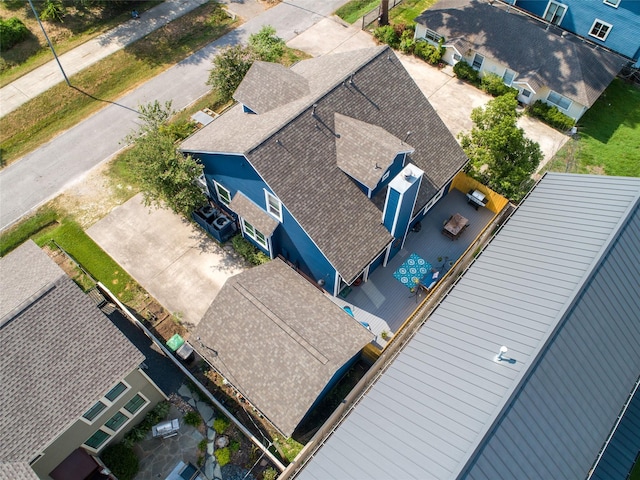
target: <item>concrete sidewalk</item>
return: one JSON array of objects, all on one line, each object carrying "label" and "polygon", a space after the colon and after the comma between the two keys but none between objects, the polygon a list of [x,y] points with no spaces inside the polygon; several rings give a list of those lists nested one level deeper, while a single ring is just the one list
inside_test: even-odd
[{"label": "concrete sidewalk", "polygon": [[[157,6],[141,14],[140,19],[132,19],[58,57],[68,78],[75,74],[156,30],[187,13],[206,3],[209,0],[166,0]],[[0,117],[13,111],[23,104],[59,83],[65,80],[56,61],[52,61],[26,74],[4,87],[0,89]],[[264,7],[253,0],[242,1],[222,0],[230,14],[244,18],[251,18],[263,11]]]}]

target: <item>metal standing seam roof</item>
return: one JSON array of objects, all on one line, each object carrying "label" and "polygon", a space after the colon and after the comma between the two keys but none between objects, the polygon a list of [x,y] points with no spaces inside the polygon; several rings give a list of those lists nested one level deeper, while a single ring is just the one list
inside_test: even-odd
[{"label": "metal standing seam roof", "polygon": [[7,314],[0,329],[0,341],[4,348],[0,359],[3,387],[0,391],[0,462],[7,468],[7,464],[31,461],[56,437],[76,420],[119,380],[135,369],[146,358],[104,315],[90,298],[82,292],[34,242],[29,241],[0,260],[1,295],[4,313],[5,298],[9,300],[8,306],[14,305],[18,296],[6,294],[6,287],[12,285],[22,287],[22,302]]},{"label": "metal standing seam roof", "polygon": [[599,48],[594,48],[574,37],[563,37],[558,29],[545,30],[546,24],[532,19],[501,3],[478,0],[441,0],[416,18],[416,22],[434,31],[448,39],[462,39],[476,51],[505,65],[510,69],[522,75],[526,72],[536,72],[542,83],[552,90],[590,107],[628,61],[618,55]]},{"label": "metal standing seam roof", "polygon": [[[231,152],[242,153],[347,283],[354,281],[363,270],[393,239],[381,222],[381,212],[337,165],[337,156],[335,115],[339,114],[380,128],[399,139],[406,139],[415,150],[406,160],[425,172],[418,195],[415,212],[423,207],[467,162],[465,154],[391,49],[385,46],[303,60],[291,68],[295,73],[307,79],[311,94],[260,115],[244,114],[239,104],[185,141],[181,147],[184,152]],[[257,89],[260,84],[251,81]]]},{"label": "metal standing seam roof", "polygon": [[[640,290],[637,265],[640,261],[640,178],[547,174],[539,183],[425,323],[297,476],[301,480],[332,478],[349,479],[376,478],[413,479],[494,478],[582,478],[575,473],[589,471],[640,371],[640,355],[636,346],[640,343]],[[501,345],[510,348],[506,356],[515,363],[493,361]],[[612,344],[621,343],[621,356],[610,362]],[[606,302],[613,302],[613,313],[606,314]]]},{"label": "metal standing seam roof", "polygon": [[193,337],[198,339],[194,345],[200,353],[285,435],[290,436],[336,372],[374,338],[372,334],[281,260],[277,259],[231,277],[225,284],[196,328]]}]

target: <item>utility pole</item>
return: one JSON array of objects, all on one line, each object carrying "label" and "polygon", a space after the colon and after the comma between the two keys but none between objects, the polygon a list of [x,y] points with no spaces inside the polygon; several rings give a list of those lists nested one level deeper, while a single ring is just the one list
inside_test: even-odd
[{"label": "utility pole", "polygon": [[379,21],[379,26],[385,26],[389,24],[388,11],[389,13],[389,0],[381,0],[380,14]]},{"label": "utility pole", "polygon": [[68,86],[72,87],[71,86],[70,82],[61,64],[53,46],[45,30],[32,2],[32,0],[28,0],[29,3],[36,19],[41,28],[44,35],[53,54],[55,59],[58,64],[61,71]]}]

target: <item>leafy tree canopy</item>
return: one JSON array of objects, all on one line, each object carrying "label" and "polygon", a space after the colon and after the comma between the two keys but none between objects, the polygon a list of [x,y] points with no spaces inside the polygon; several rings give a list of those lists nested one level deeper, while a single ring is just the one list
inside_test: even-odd
[{"label": "leafy tree canopy", "polygon": [[139,180],[146,206],[166,206],[175,212],[188,218],[193,210],[205,203],[205,197],[194,181],[203,171],[203,167],[190,156],[185,156],[177,150],[171,129],[166,128],[167,122],[172,115],[171,102],[166,102],[164,106],[156,101],[140,107],[139,117],[142,122],[138,130],[127,137],[128,141],[134,144],[130,154],[132,171]]},{"label": "leafy tree canopy", "polygon": [[460,135],[461,144],[470,161],[466,172],[490,188],[516,202],[520,201],[527,192],[531,183],[531,176],[543,158],[539,144],[525,137],[522,129],[517,126],[518,115],[516,111],[517,101],[513,92],[491,100],[486,106],[474,109],[470,115],[474,125],[470,133]]},{"label": "leafy tree canopy", "polygon": [[276,31],[272,26],[266,25],[257,33],[250,36],[248,46],[238,45],[228,47],[219,52],[213,59],[213,68],[210,73],[207,83],[218,91],[223,101],[227,101],[231,99],[234,92],[255,60],[274,62],[278,61],[283,55],[285,50],[285,43],[283,39],[275,35]]}]

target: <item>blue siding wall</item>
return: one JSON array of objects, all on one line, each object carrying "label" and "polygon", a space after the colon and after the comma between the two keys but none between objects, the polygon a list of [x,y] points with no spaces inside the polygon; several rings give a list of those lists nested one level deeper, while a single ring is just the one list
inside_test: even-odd
[{"label": "blue siding wall", "polygon": [[376,195],[381,190],[386,187],[391,180],[401,171],[404,165],[406,154],[398,154],[395,158],[391,166],[387,170],[389,173],[388,177],[384,181],[380,181],[374,189],[372,193],[372,197]]},{"label": "blue siding wall", "polygon": [[[631,58],[638,60],[640,49],[640,0],[622,0],[617,8],[607,5],[601,0],[557,0],[561,3],[569,6],[560,26],[565,29]],[[515,5],[542,18],[548,5],[548,1],[538,0],[518,0]],[[610,32],[605,41],[602,41],[588,34],[596,18],[612,25]]]},{"label": "blue siding wall", "polygon": [[421,182],[416,180],[404,193],[402,203],[398,217],[398,220],[396,226],[396,233],[394,236],[397,238],[403,238],[407,229],[410,220],[412,215],[416,196],[417,196],[419,186]]},{"label": "blue siding wall", "polygon": [[[325,289],[333,294],[333,287],[336,271],[283,204],[283,219],[280,226],[276,229],[271,239],[274,256],[281,254],[290,261],[298,266],[306,274],[316,280],[325,279]],[[260,177],[247,159],[242,155],[216,154],[198,154],[197,157],[204,166],[204,172],[212,194],[215,198],[215,193],[212,180],[216,181],[229,190],[233,199],[236,192],[240,191],[259,206],[266,211],[265,187],[270,193],[275,194]],[[246,238],[259,248],[264,251],[258,244]]]},{"label": "blue siding wall", "polygon": [[383,223],[386,228],[391,232],[393,225],[397,208],[400,201],[400,195],[397,191],[390,189],[388,193],[386,208],[384,212]]}]

